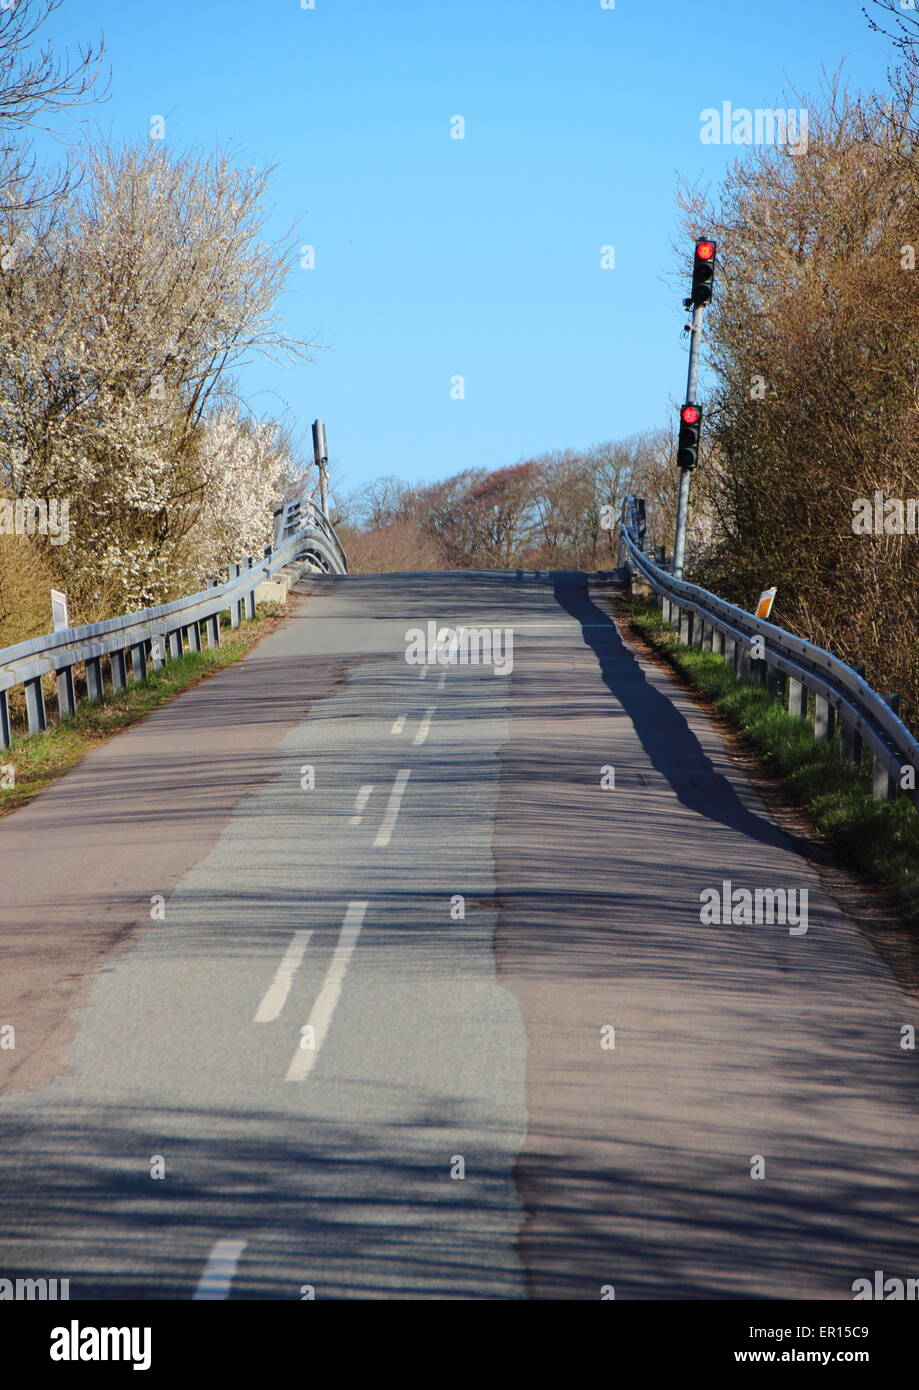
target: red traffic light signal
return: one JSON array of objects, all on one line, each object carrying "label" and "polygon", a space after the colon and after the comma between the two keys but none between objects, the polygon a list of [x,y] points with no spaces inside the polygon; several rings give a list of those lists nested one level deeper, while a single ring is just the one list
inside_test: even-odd
[{"label": "red traffic light signal", "polygon": [[690,469],[696,466],[701,430],[702,409],[692,402],[684,404],[680,412],[680,427],[678,440],[677,459],[678,466],[682,469]]},{"label": "red traffic light signal", "polygon": [[695,306],[708,304],[712,298],[716,249],[716,242],[708,239],[700,239],[695,246],[692,286],[690,303]]}]

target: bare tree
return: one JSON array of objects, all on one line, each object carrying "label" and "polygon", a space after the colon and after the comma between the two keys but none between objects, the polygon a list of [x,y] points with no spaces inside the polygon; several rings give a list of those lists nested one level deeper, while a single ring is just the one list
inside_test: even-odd
[{"label": "bare tree", "polygon": [[50,40],[40,38],[43,26],[63,0],[14,0],[0,9],[0,177],[4,208],[22,210],[60,197],[72,183],[69,163],[57,174],[36,182],[35,165],[22,134],[31,129],[55,129],[49,123],[55,115],[104,98],[106,92],[99,87],[103,50],[102,42],[81,46],[73,58],[67,53],[58,57]]},{"label": "bare tree", "polygon": [[871,28],[891,39],[903,58],[910,62],[916,62],[916,49],[919,44],[919,13],[903,5],[900,0],[870,0],[876,9],[892,17],[893,28],[886,28],[872,16],[872,12],[863,8],[863,12]]},{"label": "bare tree", "polygon": [[519,563],[538,537],[538,520],[535,509],[537,470],[535,463],[526,462],[493,471],[468,470],[436,488],[427,512],[426,529],[436,540],[449,564],[458,568],[505,568]]}]

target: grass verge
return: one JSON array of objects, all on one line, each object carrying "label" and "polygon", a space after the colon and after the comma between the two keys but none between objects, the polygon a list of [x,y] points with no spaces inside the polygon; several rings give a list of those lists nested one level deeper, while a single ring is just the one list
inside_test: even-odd
[{"label": "grass verge", "polygon": [[260,604],[257,618],[245,621],[236,629],[221,630],[221,646],[199,652],[187,652],[160,670],[152,671],[143,683],[130,682],[121,693],[107,689],[104,703],[81,702],[72,718],[51,724],[40,736],[15,738],[10,749],[0,750],[0,816],[7,814],[33,798],[46,786],[81,761],[86,753],[202,680],[241,659],[268,632],[277,627],[284,613],[280,604]]},{"label": "grass verge", "polygon": [[625,601],[622,611],[633,629],[683,674],[759,755],[767,770],[780,778],[796,802],[804,807],[825,839],[835,858],[870,882],[893,890],[900,912],[914,924],[919,922],[919,813],[908,798],[902,796],[886,802],[873,798],[869,775],[841,758],[834,743],[815,739],[809,721],[793,716],[761,687],[740,680],[719,655],[684,645],[653,604]]}]

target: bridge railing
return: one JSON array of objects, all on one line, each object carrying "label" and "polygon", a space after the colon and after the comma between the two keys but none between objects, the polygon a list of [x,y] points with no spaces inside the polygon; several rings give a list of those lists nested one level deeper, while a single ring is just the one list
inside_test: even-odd
[{"label": "bridge railing", "polygon": [[88,625],[65,629],[0,650],[0,748],[10,748],[12,735],[8,692],[23,686],[29,735],[41,732],[48,726],[42,679],[51,673],[55,676],[59,717],[68,718],[76,708],[74,667],[85,666],[87,699],[104,699],[103,658],[108,658],[111,686],[115,691],[127,688],[128,664],[136,680],[146,678],[149,663],[157,670],[183,654],[186,642],[189,650],[202,651],[202,628],[209,646],[219,645],[220,615],[228,610],[232,628],[256,612],[255,590],[258,584],[298,561],[330,573],[347,573],[347,559],[330,522],[310,501],[287,503],[275,513],[275,542],[257,563],[252,556],[230,565],[227,581],[214,580],[207,589],[165,604]]},{"label": "bridge railing", "polygon": [[620,533],[621,560],[629,570],[640,575],[658,595],[664,619],[679,631],[684,644],[718,652],[740,677],[766,685],[775,697],[783,695],[788,710],[797,717],[811,717],[817,738],[832,739],[839,726],[841,754],[860,767],[865,744],[873,756],[873,788],[875,797],[886,798],[903,789],[918,807],[919,744],[885,697],[867,684],[860,672],[829,652],[696,586],[675,578],[651,560],[645,550],[644,501],[628,496],[624,502]]},{"label": "bridge railing", "polygon": [[[320,508],[309,499],[295,499],[276,509],[274,513],[274,546],[299,534],[304,536],[304,554],[326,572],[347,573],[347,557],[334,528]],[[310,536],[322,545],[309,545]]]}]

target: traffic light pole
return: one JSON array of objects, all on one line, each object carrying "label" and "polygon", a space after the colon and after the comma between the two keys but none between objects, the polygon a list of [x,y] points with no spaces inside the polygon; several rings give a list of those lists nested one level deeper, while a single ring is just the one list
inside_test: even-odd
[{"label": "traffic light pole", "polygon": [[[691,474],[693,469],[682,467],[680,471],[672,570],[674,577],[681,578],[683,572]],[[696,403],[696,397],[702,324],[703,305],[697,303],[693,309],[691,330],[688,377],[685,401]]]},{"label": "traffic light pole", "polygon": [[314,461],[319,473],[320,499],[320,508],[324,516],[328,517],[328,486],[327,469],[328,459],[325,427],[323,422],[318,419],[313,423],[312,432],[314,455]]}]

